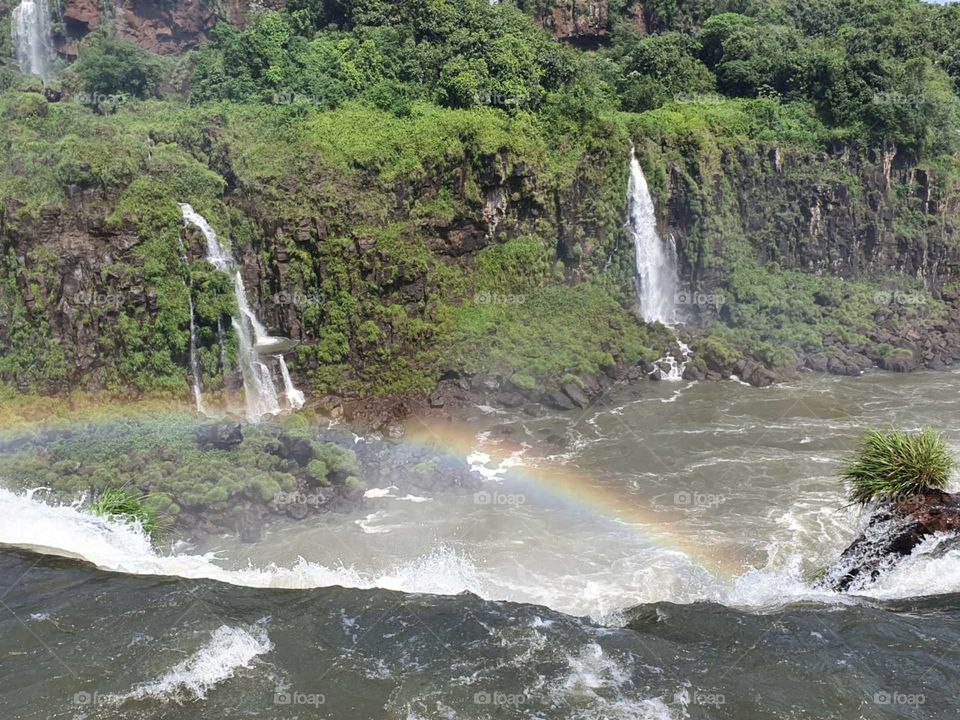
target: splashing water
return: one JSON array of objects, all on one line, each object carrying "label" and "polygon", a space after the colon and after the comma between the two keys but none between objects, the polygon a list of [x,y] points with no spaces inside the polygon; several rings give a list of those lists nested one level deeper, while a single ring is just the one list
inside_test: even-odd
[{"label": "splashing water", "polygon": [[46,82],[52,78],[51,59],[54,55],[48,0],[25,0],[12,11],[12,39],[21,72],[28,75],[38,75]]},{"label": "splashing water", "polygon": [[286,399],[291,409],[298,409],[302,408],[305,402],[305,398],[304,393],[296,388],[293,384],[283,355],[275,355],[279,364],[284,385]]},{"label": "splashing water", "polygon": [[[281,410],[278,392],[271,370],[262,358],[261,353],[279,354],[293,348],[297,343],[290,339],[270,336],[249,306],[241,273],[233,268],[233,263],[206,219],[187,204],[180,204],[184,224],[196,226],[205,237],[207,248],[207,260],[221,272],[234,274],[234,289],[239,315],[231,320],[239,340],[238,356],[244,388],[247,419],[255,423],[265,415],[278,415]],[[292,409],[302,407],[304,399],[302,392],[296,389],[291,380],[286,365],[281,356],[281,369],[286,396]],[[199,391],[199,384],[194,385],[199,410],[202,406]],[[199,370],[194,376],[197,384]],[[195,355],[191,352],[191,364]]]}]

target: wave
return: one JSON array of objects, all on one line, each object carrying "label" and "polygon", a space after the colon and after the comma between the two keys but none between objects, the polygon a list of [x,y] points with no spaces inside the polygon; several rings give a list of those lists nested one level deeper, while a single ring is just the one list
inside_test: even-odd
[{"label": "wave", "polygon": [[0,543],[45,553],[83,560],[105,570],[137,575],[160,575],[196,579],[208,579],[248,587],[300,589],[337,586],[361,589],[378,588],[412,593],[455,594],[466,591],[479,594],[480,586],[475,567],[469,559],[445,547],[441,547],[424,556],[383,571],[367,572],[344,566],[333,568],[301,559],[289,567],[270,566],[232,570],[218,566],[215,554],[194,555],[181,553],[161,554],[151,544],[150,538],[139,525],[95,516],[76,506],[46,504],[27,494],[18,494],[0,488]]},{"label": "wave", "polygon": [[[575,614],[587,614],[601,621],[614,623],[620,609],[636,604],[663,600],[681,603],[710,600],[731,607],[764,611],[804,600],[831,605],[863,602],[855,595],[814,588],[809,576],[810,532],[831,536],[830,545],[836,544],[845,519],[834,516],[826,523],[824,513],[807,507],[800,518],[788,511],[780,520],[788,535],[767,542],[768,560],[762,568],[750,569],[731,581],[712,580],[690,570],[676,557],[653,558],[650,568],[634,568],[632,575],[623,568],[577,583],[573,577],[551,577],[535,573],[524,583],[481,570],[470,556],[442,545],[423,555],[385,569],[370,570],[346,566],[331,567],[300,558],[290,565],[229,569],[221,566],[215,554],[162,553],[152,546],[149,536],[137,525],[98,517],[77,506],[45,504],[30,493],[20,494],[0,489],[0,544],[87,561],[103,570],[138,575],[156,575],[213,580],[235,585],[262,588],[304,589],[336,586],[446,595],[470,592],[486,599],[536,603],[559,609],[569,607],[572,599],[586,602],[591,611],[577,605]],[[937,553],[937,542],[925,543],[910,557],[866,588],[857,591],[859,596],[885,600],[960,592],[960,549]],[[375,532],[376,515],[366,518],[366,532]],[[644,597],[644,589],[658,588],[657,597]]]},{"label": "wave", "polygon": [[165,703],[171,701],[178,704],[199,699],[205,699],[208,691],[220,683],[233,677],[239,668],[250,668],[255,658],[270,651],[273,647],[264,628],[246,629],[222,625],[212,633],[211,639],[188,658],[177,664],[157,680],[140,684],[127,693],[111,697],[112,701],[118,704],[131,700],[155,699]]}]

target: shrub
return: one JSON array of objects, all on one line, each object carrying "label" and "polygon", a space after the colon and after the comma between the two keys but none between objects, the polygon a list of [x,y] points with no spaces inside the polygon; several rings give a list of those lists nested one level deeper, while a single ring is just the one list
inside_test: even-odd
[{"label": "shrub", "polygon": [[157,511],[146,504],[147,497],[142,495],[136,495],[124,489],[118,488],[111,488],[103,492],[92,505],[92,510],[94,514],[114,520],[139,523],[146,533],[153,535],[159,527]]},{"label": "shrub", "polygon": [[865,504],[876,499],[895,499],[946,488],[954,462],[948,451],[940,434],[928,429],[917,433],[871,430],[864,437],[856,454],[846,462],[841,476],[850,483],[850,499],[856,503]]}]

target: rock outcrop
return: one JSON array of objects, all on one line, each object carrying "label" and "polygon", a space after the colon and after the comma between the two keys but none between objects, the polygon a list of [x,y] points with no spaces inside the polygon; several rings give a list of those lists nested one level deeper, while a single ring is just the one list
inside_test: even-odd
[{"label": "rock outcrop", "polygon": [[84,36],[99,29],[109,22],[113,24],[118,35],[150,51],[163,54],[181,54],[194,48],[206,40],[211,29],[222,20],[242,27],[253,7],[272,8],[281,6],[283,1],[228,0],[228,2],[206,2],[202,0],[122,0],[107,4],[92,0],[66,0],[63,9],[64,35],[59,38],[59,52],[66,57],[76,56],[79,42]]},{"label": "rock outcrop", "polygon": [[820,586],[839,591],[861,589],[910,554],[925,540],[938,533],[957,534],[960,530],[960,495],[935,491],[924,494],[883,503],[874,509],[865,527],[855,540],[845,549],[838,561],[820,582]]}]

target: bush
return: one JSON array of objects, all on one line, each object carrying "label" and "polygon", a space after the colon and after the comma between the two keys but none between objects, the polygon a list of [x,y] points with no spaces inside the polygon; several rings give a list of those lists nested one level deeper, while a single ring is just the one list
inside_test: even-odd
[{"label": "bush", "polygon": [[104,491],[92,505],[92,510],[94,514],[114,520],[139,523],[146,533],[153,535],[158,528],[158,518],[156,510],[146,505],[146,497],[133,494],[123,489],[113,488]]},{"label": "bush", "polygon": [[161,69],[159,61],[152,56],[148,52],[129,42],[105,36],[98,36],[92,43],[84,48],[78,61],[72,66],[71,70],[81,82],[86,92],[94,96],[130,96],[142,98],[154,94],[161,77]]},{"label": "bush", "polygon": [[850,483],[850,497],[853,502],[865,504],[873,500],[894,499],[945,489],[955,462],[948,452],[941,435],[931,430],[915,433],[871,430],[862,440],[857,453],[846,462],[841,476]]}]

